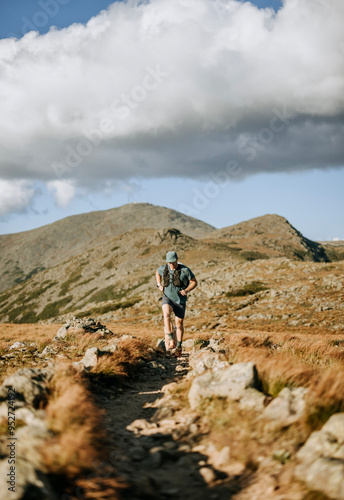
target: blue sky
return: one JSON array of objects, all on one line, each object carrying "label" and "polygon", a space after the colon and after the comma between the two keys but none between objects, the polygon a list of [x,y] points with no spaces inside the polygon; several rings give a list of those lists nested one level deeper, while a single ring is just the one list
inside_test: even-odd
[{"label": "blue sky", "polygon": [[[339,129],[332,111],[327,113],[322,110],[323,120],[328,119],[329,137],[326,144],[336,145],[328,148],[317,138],[313,143],[319,145],[319,154],[312,142],[312,134],[319,134],[319,124],[308,118],[301,123],[295,110],[283,132],[274,133],[266,126],[276,114],[274,100],[259,122],[261,107],[240,132],[240,137],[247,137],[246,152],[255,137],[260,137],[253,161],[241,151],[241,157],[244,162],[242,175],[229,180],[226,186],[219,184],[216,188],[216,195],[207,198],[202,207],[193,205],[192,200],[206,189],[210,181],[208,171],[224,170],[224,158],[229,158],[234,144],[237,150],[235,125],[232,139],[228,126],[207,135],[204,127],[197,130],[192,119],[186,125],[188,145],[184,145],[185,134],[167,142],[166,150],[159,151],[158,164],[166,155],[172,155],[169,164],[176,166],[159,174],[159,169],[144,165],[153,160],[165,139],[162,135],[155,149],[151,139],[142,145],[145,136],[131,131],[124,143],[129,140],[130,152],[148,173],[144,177],[128,163],[129,176],[122,172],[117,177],[102,173],[106,169],[101,163],[108,153],[110,146],[122,150],[122,143],[112,138],[103,149],[90,156],[91,167],[85,167],[84,175],[74,179],[69,172],[62,180],[65,184],[58,185],[59,180],[35,169],[23,164],[13,176],[13,183],[25,178],[20,188],[18,207],[8,203],[8,211],[4,209],[0,218],[0,234],[29,230],[73,214],[110,208],[134,201],[151,203],[185,211],[189,206],[190,214],[217,227],[222,227],[268,213],[283,215],[308,238],[319,240],[344,239],[344,204],[342,192],[344,177],[342,150],[338,143]],[[0,38],[21,37],[33,29],[44,35],[53,25],[58,29],[65,28],[75,23],[84,23],[114,2],[102,0],[93,1],[83,0],[14,0],[8,1],[0,0]],[[282,6],[281,1],[256,1],[251,3],[260,8],[272,7],[277,13]],[[0,168],[0,181],[12,182],[6,162]],[[129,118],[140,122],[140,100]],[[257,22],[255,13],[249,9],[247,24]],[[306,110],[299,115],[315,116],[311,102]],[[120,157],[113,160],[127,164],[125,146]],[[147,96],[150,112],[160,97],[154,95],[151,102]],[[91,173],[95,164],[103,181],[98,183],[97,174]],[[54,121],[59,111],[54,108],[48,110]],[[39,157],[40,141],[26,147],[37,148]],[[233,144],[226,149],[225,133]],[[264,80],[259,73],[256,80],[262,87]],[[47,158],[46,147],[42,141],[42,155]],[[202,163],[209,153],[208,165],[203,168]],[[237,113],[236,101],[231,109]],[[28,179],[22,173],[28,168]],[[269,72],[274,75],[274,67],[269,67]],[[313,157],[306,152],[314,149]],[[23,145],[28,138],[23,134]],[[253,99],[262,99],[254,93]],[[171,131],[176,127],[171,121]],[[70,142],[74,149],[77,142]],[[217,105],[214,100],[210,109]],[[290,107],[295,105],[290,98]],[[278,86],[275,90],[277,102]],[[173,156],[173,149],[179,152]],[[189,169],[187,176],[183,170]],[[333,101],[340,102],[337,96]],[[117,20],[121,13],[117,11]],[[292,143],[295,153],[290,148]]]},{"label": "blue sky", "polygon": [[[74,23],[87,23],[91,17],[96,16],[101,10],[105,9],[114,2],[110,0],[8,0],[0,0],[0,38],[6,38],[10,36],[20,37],[24,34],[34,29],[42,33],[46,33],[53,26],[60,28],[64,28]],[[280,8],[282,1],[278,0],[257,0],[252,2],[260,8],[270,7],[276,10]]]}]

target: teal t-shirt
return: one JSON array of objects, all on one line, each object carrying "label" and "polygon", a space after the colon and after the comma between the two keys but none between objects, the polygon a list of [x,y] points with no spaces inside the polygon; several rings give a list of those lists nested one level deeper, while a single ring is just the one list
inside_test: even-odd
[{"label": "teal t-shirt", "polygon": [[[164,288],[164,293],[169,299],[178,304],[184,304],[187,300],[187,296],[184,296],[179,293],[180,291],[188,286],[188,282],[196,276],[193,273],[186,265],[180,264],[181,269],[180,276],[180,280],[185,285],[181,287],[177,287],[172,283],[174,270],[171,270],[169,266],[168,267],[170,274],[170,281],[169,286]],[[163,276],[165,265],[163,265],[158,268],[158,272],[160,276]]]}]

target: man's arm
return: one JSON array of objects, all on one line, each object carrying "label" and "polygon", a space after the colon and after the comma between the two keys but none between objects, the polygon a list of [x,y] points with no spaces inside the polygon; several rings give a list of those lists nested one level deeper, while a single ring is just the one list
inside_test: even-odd
[{"label": "man's arm", "polygon": [[158,269],[156,272],[156,282],[158,286],[159,284],[159,290],[163,292],[163,287],[161,283],[161,276],[158,272]]},{"label": "man's arm", "polygon": [[189,282],[189,284],[187,288],[183,290],[180,291],[181,295],[185,296],[188,292],[192,291],[198,284],[196,279],[194,276]]}]

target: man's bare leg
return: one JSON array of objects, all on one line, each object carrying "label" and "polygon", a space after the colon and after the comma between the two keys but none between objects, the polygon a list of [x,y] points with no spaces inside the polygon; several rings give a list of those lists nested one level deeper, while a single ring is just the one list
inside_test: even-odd
[{"label": "man's bare leg", "polygon": [[169,304],[163,304],[162,309],[163,309],[164,321],[165,342],[166,350],[169,350],[174,348],[175,346],[175,342],[172,336],[172,338],[171,339],[171,335],[173,335],[173,326],[171,318],[172,308]]},{"label": "man's bare leg", "polygon": [[176,332],[177,338],[177,348],[175,354],[177,356],[181,356],[182,352],[181,344],[183,339],[184,330],[183,319],[181,318],[176,317],[175,319],[176,323],[176,328],[177,328]]}]

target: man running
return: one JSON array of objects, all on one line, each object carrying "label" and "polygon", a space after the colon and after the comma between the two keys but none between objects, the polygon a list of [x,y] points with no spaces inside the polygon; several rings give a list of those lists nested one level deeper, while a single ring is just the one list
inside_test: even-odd
[{"label": "man running", "polygon": [[[175,356],[181,356],[182,350],[182,343],[184,331],[183,321],[185,316],[186,303],[187,299],[187,294],[197,286],[197,281],[192,271],[186,266],[178,262],[178,257],[176,251],[168,251],[166,257],[166,264],[159,267],[156,272],[156,276],[157,286],[163,294],[162,307],[164,318],[164,325],[166,354],[170,353],[172,349],[176,347]],[[175,346],[171,316],[172,310],[175,315],[177,342]]]}]

